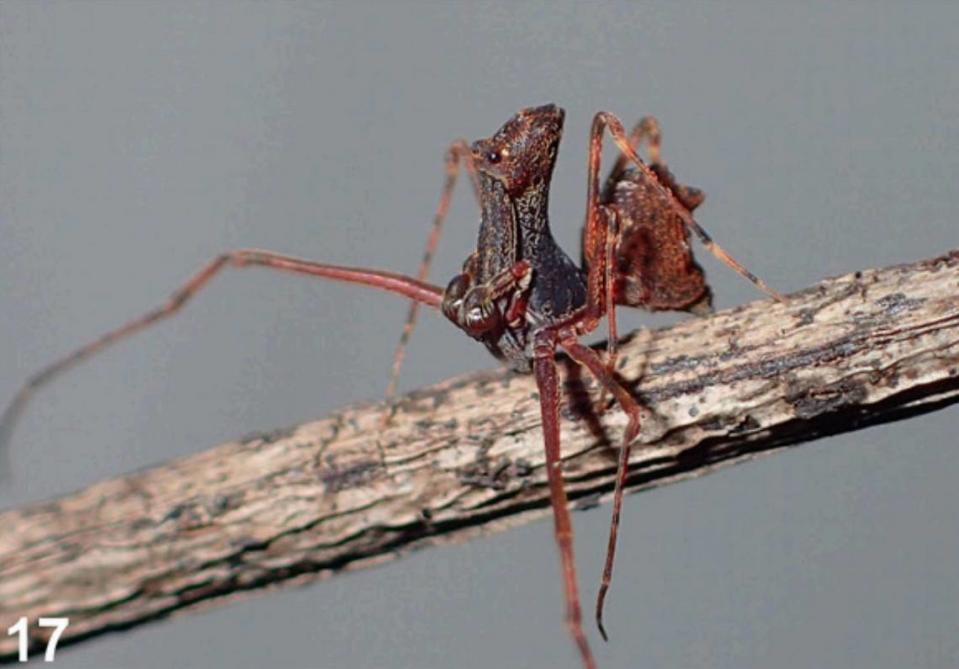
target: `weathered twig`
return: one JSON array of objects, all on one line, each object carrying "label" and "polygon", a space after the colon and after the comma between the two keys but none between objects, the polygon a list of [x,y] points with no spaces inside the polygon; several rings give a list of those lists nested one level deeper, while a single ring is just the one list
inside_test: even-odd
[{"label": "weathered twig", "polygon": [[[78,640],[279,583],[297,582],[392,559],[408,550],[499,529],[543,515],[548,503],[533,379],[498,371],[466,375],[404,397],[388,431],[379,431],[381,405],[366,404],[287,430],[257,435],[126,477],[104,482],[62,499],[0,515],[0,630],[22,616],[67,616],[72,620],[62,642]],[[707,473],[721,465],[827,434],[932,410],[959,399],[959,251],[940,258],[833,279],[789,297],[783,305],[766,300],[662,330],[635,332],[622,347],[619,370],[648,410],[632,465],[632,490]],[[571,400],[564,422],[565,471],[574,505],[589,505],[610,491],[615,470],[615,445],[626,420],[616,409],[598,419],[589,409],[596,396],[587,378],[566,363],[566,388]],[[17,640],[0,636],[0,657],[12,658]]]}]

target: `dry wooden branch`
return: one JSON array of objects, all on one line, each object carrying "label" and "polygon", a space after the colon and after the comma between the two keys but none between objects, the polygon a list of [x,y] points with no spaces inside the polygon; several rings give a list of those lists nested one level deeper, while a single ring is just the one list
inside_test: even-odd
[{"label": "dry wooden branch", "polygon": [[[548,510],[535,384],[531,378],[500,371],[466,375],[405,396],[388,431],[378,430],[381,405],[353,406],[322,420],[271,433],[259,434],[139,473],[99,484],[61,499],[0,515],[0,630],[22,616],[67,616],[72,620],[62,642],[75,641],[273,585],[305,581],[392,559],[406,551],[515,525],[543,515]],[[758,302],[664,330],[635,332],[622,347],[619,371],[649,410],[633,457],[630,487],[635,490],[706,473],[718,467],[816,437],[932,410],[959,399],[959,250],[940,258],[832,279],[789,297],[787,303]],[[615,409],[598,418],[588,409],[597,396],[589,379],[564,363],[569,404],[563,426],[566,473],[573,505],[593,505],[612,488],[616,444],[626,419]],[[0,635],[0,658],[14,656],[16,639]]]}]

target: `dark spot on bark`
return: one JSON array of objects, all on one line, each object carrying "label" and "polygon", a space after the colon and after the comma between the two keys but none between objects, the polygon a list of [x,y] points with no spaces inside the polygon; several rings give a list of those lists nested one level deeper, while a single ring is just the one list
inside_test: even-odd
[{"label": "dark spot on bark", "polygon": [[428,523],[432,520],[433,516],[432,511],[428,508],[422,508],[420,511],[420,515],[423,520]]},{"label": "dark spot on bark", "polygon": [[725,425],[723,421],[719,418],[712,418],[698,424],[703,429],[709,431],[721,431],[725,429]]},{"label": "dark spot on bark", "polygon": [[496,390],[490,387],[490,384],[486,381],[485,381],[477,385],[476,389],[476,393],[478,397],[487,397],[496,394]]},{"label": "dark spot on bark", "polygon": [[755,418],[749,414],[746,414],[729,432],[730,436],[739,436],[750,432],[754,432],[762,427]]},{"label": "dark spot on bark", "polygon": [[242,496],[241,494],[221,495],[215,496],[208,506],[208,510],[212,516],[220,515],[231,509],[236,507]]},{"label": "dark spot on bark", "polygon": [[877,302],[883,309],[886,315],[890,317],[895,316],[903,312],[913,310],[922,305],[925,300],[921,298],[909,298],[903,293],[899,292],[882,297]]},{"label": "dark spot on bark", "polygon": [[263,432],[264,431],[251,432],[239,439],[239,443],[244,445],[259,441],[262,444],[270,444],[289,437],[293,435],[297,429],[297,425],[292,427],[280,428]]},{"label": "dark spot on bark", "polygon": [[242,567],[245,563],[245,553],[239,552],[228,555],[226,559],[226,564],[232,569],[237,569]]},{"label": "dark spot on bark", "polygon": [[687,356],[686,354],[669,358],[661,363],[650,365],[650,371],[654,374],[668,374],[680,371],[693,370],[699,368],[706,358],[702,356]]},{"label": "dark spot on bark", "polygon": [[481,454],[475,462],[460,469],[457,473],[458,479],[462,484],[491,489],[500,491],[507,489],[512,478],[513,472],[513,464],[509,458],[503,458],[495,462]]},{"label": "dark spot on bark", "polygon": [[531,475],[533,468],[531,464],[525,459],[521,458],[514,461],[514,474],[519,477],[527,477]]},{"label": "dark spot on bark", "polygon": [[432,408],[435,410],[447,403],[449,399],[450,393],[448,389],[438,389],[433,393],[432,400]]},{"label": "dark spot on bark", "polygon": [[959,250],[954,250],[943,256],[925,261],[921,263],[922,266],[928,269],[932,272],[939,272],[942,268],[951,266],[959,257]]},{"label": "dark spot on bark", "polygon": [[170,521],[174,521],[178,519],[185,513],[188,511],[188,504],[179,504],[169,511],[165,517],[164,516],[163,522]]},{"label": "dark spot on bark", "polygon": [[327,492],[335,493],[347,489],[361,486],[373,479],[380,465],[377,461],[361,461],[342,469],[338,468],[333,460],[329,458],[327,467],[320,475],[320,479],[324,484]]},{"label": "dark spot on bark", "polygon": [[191,500],[177,505],[168,512],[161,522],[161,523],[170,521],[175,523],[178,530],[185,530],[203,526],[209,524],[210,518],[209,514],[202,506],[198,506],[196,500]]},{"label": "dark spot on bark", "polygon": [[865,398],[867,394],[866,387],[860,382],[847,379],[833,385],[822,387],[813,385],[795,389],[787,394],[786,399],[793,407],[797,417],[808,420],[825,414],[838,411],[846,407],[860,404]]},{"label": "dark spot on bark", "polygon": [[719,355],[719,359],[722,363],[742,355],[747,350],[739,345],[737,339],[731,338],[728,343],[727,349]]},{"label": "dark spot on bark", "polygon": [[815,318],[815,314],[817,310],[812,308],[804,308],[799,311],[798,315],[798,319],[797,326],[803,326],[808,325],[813,323]]}]

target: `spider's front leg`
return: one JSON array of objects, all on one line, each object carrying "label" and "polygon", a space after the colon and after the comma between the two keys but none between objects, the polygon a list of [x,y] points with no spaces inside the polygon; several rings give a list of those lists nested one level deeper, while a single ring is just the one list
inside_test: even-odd
[{"label": "spider's front leg", "polygon": [[[441,309],[444,315],[458,327],[474,338],[480,338],[487,333],[503,326],[515,325],[524,320],[527,300],[532,279],[532,270],[528,261],[519,261],[508,269],[494,276],[488,283],[475,283],[475,265],[477,256],[473,254],[464,264],[464,271],[451,280],[444,293]],[[505,307],[500,304],[504,298],[508,298]]]},{"label": "spider's front leg", "polygon": [[[617,489],[621,491],[627,469],[629,454],[629,444],[637,437],[640,426],[640,409],[638,404],[620,384],[607,372],[601,359],[593,350],[579,343],[573,330],[567,327],[557,328],[544,328],[533,332],[533,369],[539,390],[548,482],[554,519],[554,533],[560,554],[566,605],[566,623],[576,643],[587,669],[596,667],[582,625],[582,615],[576,576],[572,528],[562,473],[559,420],[559,381],[555,358],[557,345],[561,346],[575,362],[583,366],[610,392],[615,396],[629,417],[618,467],[622,480],[617,479]],[[608,560],[600,591],[597,618],[599,629],[605,640],[606,634],[601,621],[602,602],[609,585],[612,561]],[[620,507],[614,507],[608,554],[612,556],[615,549]]]},{"label": "spider's front leg", "polygon": [[341,266],[307,260],[268,251],[253,249],[242,249],[217,255],[190,278],[161,305],[113,330],[108,331],[95,340],[67,354],[28,378],[0,417],[0,460],[4,454],[15,423],[34,392],[80,362],[178,312],[221,271],[228,267],[240,268],[259,267],[291,274],[305,275],[375,288],[404,297],[433,308],[441,307],[443,293],[438,287],[405,275],[367,268]]},{"label": "spider's front leg", "polygon": [[573,544],[573,532],[562,473],[559,420],[559,382],[555,354],[558,335],[551,328],[534,332],[534,373],[539,391],[546,464],[547,477],[554,520],[554,535],[560,552],[566,607],[566,624],[577,646],[586,669],[595,669],[596,665],[582,627],[582,616],[576,574]]}]

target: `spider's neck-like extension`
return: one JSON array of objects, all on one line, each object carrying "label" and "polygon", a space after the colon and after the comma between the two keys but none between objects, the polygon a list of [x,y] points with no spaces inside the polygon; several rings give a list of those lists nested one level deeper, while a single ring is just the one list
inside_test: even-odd
[{"label": "spider's neck-like extension", "polygon": [[481,176],[482,196],[482,215],[478,244],[482,277],[481,282],[507,269],[519,260],[528,260],[535,268],[543,245],[554,244],[549,230],[548,209],[548,184],[529,187],[518,194],[510,194],[501,181],[484,174]]}]

